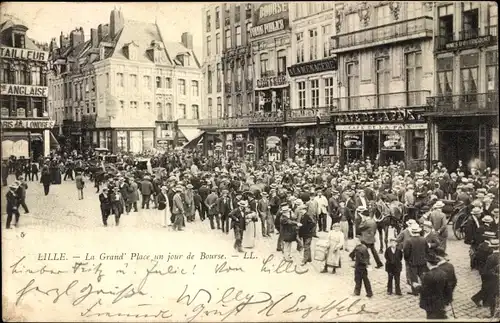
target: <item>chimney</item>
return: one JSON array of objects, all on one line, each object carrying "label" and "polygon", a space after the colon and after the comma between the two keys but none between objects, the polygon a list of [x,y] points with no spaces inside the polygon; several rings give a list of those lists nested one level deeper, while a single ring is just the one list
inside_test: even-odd
[{"label": "chimney", "polygon": [[83,30],[81,27],[80,29],[76,28],[70,33],[70,39],[71,47],[74,48],[78,46],[80,44],[84,42],[84,35]]},{"label": "chimney", "polygon": [[61,32],[60,39],[60,48],[67,48],[69,45],[69,40],[68,36],[64,36],[63,32]]},{"label": "chimney", "polygon": [[109,24],[104,24],[106,25],[100,24],[98,27],[98,38],[99,44],[108,34],[109,36]]},{"label": "chimney", "polygon": [[191,50],[193,50],[193,38],[191,34],[187,32],[184,32],[181,37],[181,41],[183,45],[187,48]]},{"label": "chimney", "polygon": [[49,48],[50,52],[52,52],[58,48],[58,44],[57,43],[56,38],[52,38],[50,43],[50,47]]},{"label": "chimney", "polygon": [[124,26],[124,18],[122,14],[121,9],[119,10],[115,9],[111,11],[110,18],[110,35],[112,39],[121,31]]},{"label": "chimney", "polygon": [[97,48],[99,43],[98,33],[97,29],[93,28],[91,28],[90,32],[91,38],[91,42],[92,48]]}]

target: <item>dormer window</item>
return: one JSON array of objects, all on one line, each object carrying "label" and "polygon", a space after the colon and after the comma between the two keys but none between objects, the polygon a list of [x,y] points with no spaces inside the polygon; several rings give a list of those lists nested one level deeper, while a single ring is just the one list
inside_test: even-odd
[{"label": "dormer window", "polygon": [[132,41],[132,42],[125,45],[124,48],[124,53],[129,60],[137,60],[138,52],[138,47],[139,47],[136,43]]},{"label": "dormer window", "polygon": [[15,33],[13,39],[13,47],[18,48],[25,48],[25,35]]},{"label": "dormer window", "polygon": [[190,66],[190,54],[188,53],[179,53],[176,57],[177,65],[184,66]]}]

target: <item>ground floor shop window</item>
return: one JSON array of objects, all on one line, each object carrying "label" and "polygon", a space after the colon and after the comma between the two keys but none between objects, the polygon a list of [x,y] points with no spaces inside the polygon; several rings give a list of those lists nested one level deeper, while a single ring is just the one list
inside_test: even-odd
[{"label": "ground floor shop window", "polygon": [[380,135],[382,144],[380,153],[381,155],[381,160],[386,163],[404,161],[405,157],[405,131],[381,131]]},{"label": "ground floor shop window", "polygon": [[343,136],[343,144],[345,160],[349,162],[360,159],[362,159],[363,151],[363,132],[346,132]]},{"label": "ground floor shop window", "polygon": [[149,150],[153,149],[154,145],[154,136],[153,131],[144,131],[143,134],[144,143],[143,141],[144,149],[145,150]]},{"label": "ground floor shop window", "polygon": [[130,131],[130,152],[137,153],[139,153],[143,151],[143,136],[142,131]]},{"label": "ground floor shop window", "polygon": [[121,152],[126,152],[128,148],[128,139],[127,132],[125,131],[117,131],[117,142],[118,150]]}]

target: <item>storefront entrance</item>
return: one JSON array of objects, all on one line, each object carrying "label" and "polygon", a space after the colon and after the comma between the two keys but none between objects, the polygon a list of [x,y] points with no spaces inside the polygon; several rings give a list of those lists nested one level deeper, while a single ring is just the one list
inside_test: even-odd
[{"label": "storefront entrance", "polygon": [[372,161],[376,159],[379,152],[379,132],[377,131],[365,131],[364,134],[364,157],[366,158],[370,158]]},{"label": "storefront entrance", "polygon": [[447,130],[441,130],[439,133],[439,143],[440,159],[447,168],[453,171],[458,167],[458,161],[461,159],[464,165],[468,165],[470,162],[479,157],[479,137],[478,131],[472,130],[463,130],[459,131]]}]

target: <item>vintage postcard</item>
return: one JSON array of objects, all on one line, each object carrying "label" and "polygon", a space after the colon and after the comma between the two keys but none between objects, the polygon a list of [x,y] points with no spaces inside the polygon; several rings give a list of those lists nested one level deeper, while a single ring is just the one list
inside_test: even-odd
[{"label": "vintage postcard", "polygon": [[179,322],[420,321],[426,320],[499,321],[499,310],[498,7],[496,2],[319,1],[315,2],[101,2],[7,2],[0,4],[0,44],[2,319],[7,322]]}]

